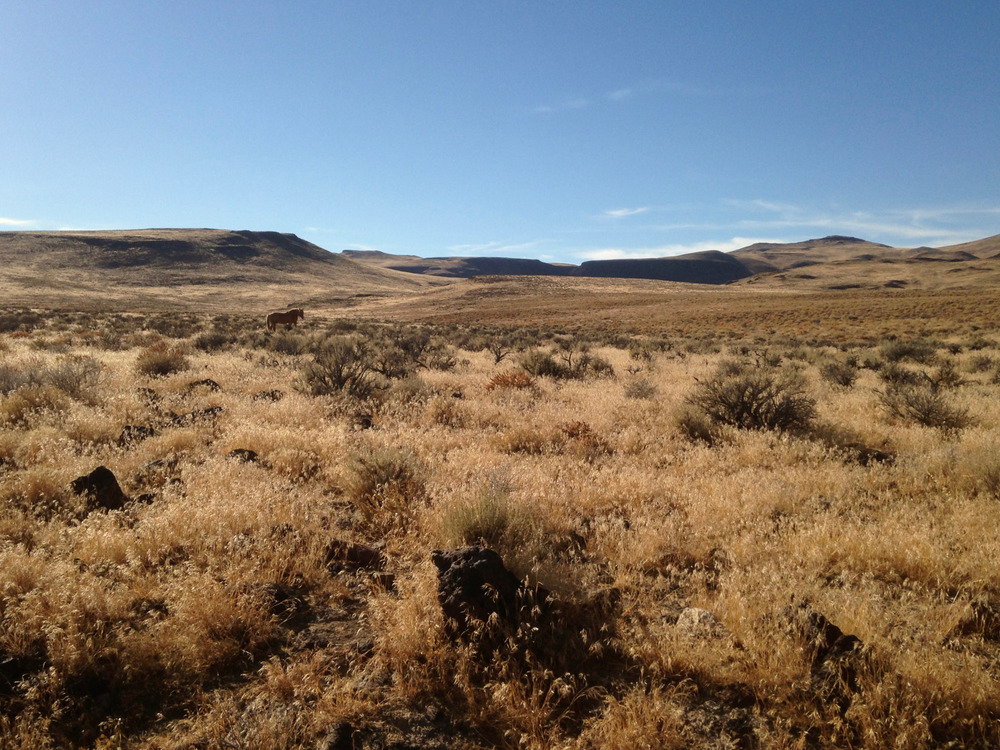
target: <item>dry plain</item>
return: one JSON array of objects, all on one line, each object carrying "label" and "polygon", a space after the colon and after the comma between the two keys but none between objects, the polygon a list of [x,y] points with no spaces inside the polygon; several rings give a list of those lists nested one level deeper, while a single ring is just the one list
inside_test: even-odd
[{"label": "dry plain", "polygon": [[[178,306],[191,288],[177,289],[171,305],[92,298],[84,310],[53,292],[0,314],[0,743],[5,747],[637,748],[986,747],[1000,745],[1000,454],[1000,323],[995,288],[785,289],[742,284],[710,289],[666,282],[491,278],[325,299],[315,284],[250,299],[238,284]],[[433,550],[488,546],[523,583],[516,606],[458,636],[441,609]],[[126,497],[107,508],[73,482],[101,465],[111,470]],[[306,300],[306,318],[298,328],[267,333],[261,311]]]}]

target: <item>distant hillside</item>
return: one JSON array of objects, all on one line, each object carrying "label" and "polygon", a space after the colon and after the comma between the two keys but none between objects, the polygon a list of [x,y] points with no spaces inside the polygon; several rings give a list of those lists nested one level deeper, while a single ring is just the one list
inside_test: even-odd
[{"label": "distant hillside", "polygon": [[646,279],[705,284],[723,284],[752,275],[751,271],[739,260],[724,253],[713,251],[666,258],[598,260],[585,262],[578,266],[566,264],[550,264],[538,260],[496,257],[460,257],[422,258],[415,256],[400,256],[374,251],[345,250],[342,254],[346,257],[359,262],[382,268],[452,278],[471,278],[479,276],[508,275]]},{"label": "distant hillside", "polygon": [[724,284],[751,276],[753,272],[739,259],[718,251],[710,251],[669,258],[586,261],[569,275],[605,278],[627,278],[672,281],[703,284]]},{"label": "distant hillside", "polygon": [[854,260],[872,260],[898,256],[899,251],[885,245],[847,236],[835,235],[796,243],[758,243],[733,251],[728,254],[740,260],[755,273],[765,273],[821,264]]},{"label": "distant hillside", "polygon": [[735,283],[769,287],[836,290],[851,289],[951,288],[990,285],[1000,274],[996,259],[1000,258],[1000,235],[951,247],[896,248],[850,236],[834,235],[792,243],[758,243],[727,253],[712,251],[663,258],[586,261],[578,266],[546,263],[528,259],[458,257],[424,258],[369,251],[344,251],[345,257],[376,267],[451,278],[470,278],[495,275],[575,277],[654,280],[715,285]]},{"label": "distant hillside", "polygon": [[367,266],[327,251],[292,234],[208,229],[150,229],[140,230],[69,232],[0,232],[0,291],[11,304],[42,304],[55,298],[69,303],[111,306],[116,299],[129,298],[130,304],[147,299],[169,306],[181,297],[214,300],[233,296],[261,309],[295,303],[321,295],[345,297],[402,292],[424,288],[434,280]]},{"label": "distant hillside", "polygon": [[342,255],[350,259],[371,266],[417,274],[424,274],[450,278],[469,278],[477,276],[496,275],[557,276],[568,275],[573,266],[546,263],[541,260],[498,257],[437,257],[425,258],[409,255],[395,255],[377,251],[343,250]]}]

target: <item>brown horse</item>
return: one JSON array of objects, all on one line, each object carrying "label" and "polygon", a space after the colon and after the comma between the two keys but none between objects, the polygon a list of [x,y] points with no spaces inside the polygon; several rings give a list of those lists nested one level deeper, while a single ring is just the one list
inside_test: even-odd
[{"label": "brown horse", "polygon": [[267,315],[266,320],[267,329],[270,331],[275,331],[278,325],[282,325],[295,326],[300,318],[304,318],[304,311],[301,309],[292,309],[285,312],[277,312]]}]

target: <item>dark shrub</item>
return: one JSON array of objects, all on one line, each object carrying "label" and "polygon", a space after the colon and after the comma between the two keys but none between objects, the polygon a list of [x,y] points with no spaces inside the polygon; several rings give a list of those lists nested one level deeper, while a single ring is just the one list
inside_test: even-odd
[{"label": "dark shrub", "polygon": [[747,366],[734,373],[730,368],[722,370],[706,381],[701,383],[687,401],[699,409],[713,421],[743,429],[770,430],[804,430],[809,427],[815,416],[815,401],[805,394],[803,383],[797,378],[783,374],[774,369]]},{"label": "dark shrub", "polygon": [[905,359],[922,364],[928,364],[933,360],[937,347],[931,342],[924,340],[896,340],[883,343],[881,348],[883,357],[890,362],[898,362]]},{"label": "dark shrub", "polygon": [[303,370],[303,375],[308,391],[315,396],[344,392],[359,398],[367,398],[379,389],[373,372],[369,353],[365,345],[356,339],[344,337],[334,337],[324,342],[315,355],[313,361],[306,364]]},{"label": "dark shrub", "polygon": [[835,360],[823,364],[820,368],[820,373],[823,378],[829,382],[847,388],[853,386],[858,376],[858,367],[847,362]]},{"label": "dark shrub", "polygon": [[533,349],[521,355],[520,366],[529,374],[535,377],[542,377],[547,376],[557,378],[568,378],[571,374],[570,369],[565,365],[554,358],[552,354],[537,349]]},{"label": "dark shrub", "polygon": [[170,347],[161,342],[146,348],[139,356],[136,363],[136,369],[141,374],[156,377],[164,376],[187,369],[189,365],[183,350],[175,347]]},{"label": "dark shrub", "polygon": [[925,426],[947,430],[958,430],[968,425],[970,421],[967,410],[953,406],[933,384],[916,386],[912,385],[893,385],[880,395],[880,401],[889,415],[903,420],[915,422]]},{"label": "dark shrub", "polygon": [[218,330],[213,330],[200,333],[195,337],[193,342],[195,347],[202,351],[216,351],[224,349],[232,343],[233,337]]}]

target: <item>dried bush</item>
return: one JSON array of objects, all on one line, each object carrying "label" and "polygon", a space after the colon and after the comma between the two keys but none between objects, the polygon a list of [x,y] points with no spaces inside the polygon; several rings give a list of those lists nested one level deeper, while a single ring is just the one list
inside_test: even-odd
[{"label": "dried bush", "polygon": [[22,387],[39,382],[35,377],[34,368],[19,366],[9,363],[0,363],[0,395],[6,395]]},{"label": "dried bush", "polygon": [[522,390],[534,387],[537,383],[527,372],[509,371],[495,374],[486,386],[486,391],[492,391],[498,389]]},{"label": "dried bush", "polygon": [[958,430],[968,425],[970,421],[968,410],[952,405],[933,384],[919,386],[907,385],[891,386],[879,395],[880,402],[890,416],[907,421],[911,421],[925,426],[947,430]]},{"label": "dried bush", "polygon": [[304,354],[309,351],[311,343],[309,337],[289,332],[278,332],[269,338],[266,347],[269,350],[277,353],[295,356]]},{"label": "dried bush", "polygon": [[969,359],[966,365],[966,369],[971,373],[981,373],[988,372],[996,368],[998,363],[992,356],[984,354],[977,354]]},{"label": "dried bush", "polygon": [[816,415],[815,401],[806,394],[801,380],[769,368],[740,367],[734,372],[732,366],[727,366],[707,381],[701,382],[695,392],[688,397],[687,402],[699,409],[713,421],[742,429],[796,431],[808,428]]},{"label": "dried bush", "polygon": [[835,360],[826,363],[820,367],[820,373],[823,378],[833,384],[847,388],[853,386],[858,376],[858,371],[857,364]]},{"label": "dried bush", "polygon": [[897,363],[893,362],[885,365],[880,370],[879,375],[883,381],[892,386],[898,386],[917,385],[925,381],[926,376],[922,373],[905,367]]},{"label": "dried bush", "polygon": [[367,398],[380,389],[373,373],[369,351],[365,345],[357,339],[344,337],[334,337],[325,341],[316,353],[313,360],[304,366],[302,373],[308,392],[315,396],[345,393],[358,398]]},{"label": "dried bush", "polygon": [[381,529],[402,526],[410,517],[414,505],[426,499],[426,490],[422,468],[412,451],[393,447],[374,447],[362,451],[355,455],[349,465],[349,475],[345,491],[348,498],[359,510],[365,522]]},{"label": "dried bush", "polygon": [[491,475],[473,497],[448,509],[442,520],[442,530],[451,543],[460,545],[477,544],[489,547],[499,552],[505,557],[512,555],[525,543],[531,532],[531,520],[524,511],[513,504],[510,497],[513,487],[508,477],[500,471]]},{"label": "dried bush", "polygon": [[221,331],[213,329],[198,334],[193,340],[193,344],[198,350],[207,352],[223,350],[233,343],[234,337]]},{"label": "dried bush", "polygon": [[955,388],[961,386],[964,382],[953,360],[946,360],[932,372],[929,378],[934,388]]},{"label": "dried bush", "polygon": [[17,331],[30,331],[41,324],[42,320],[41,316],[30,311],[23,311],[21,312],[9,312],[0,314],[0,333],[7,333]]},{"label": "dried bush", "polygon": [[161,342],[146,348],[138,357],[136,363],[136,369],[140,374],[155,377],[161,377],[187,369],[189,364],[186,356],[181,348],[171,347]]},{"label": "dried bush", "polygon": [[702,442],[708,445],[713,445],[717,439],[718,431],[718,425],[705,413],[689,405],[677,414],[675,421],[676,426],[680,433],[693,442]]},{"label": "dried bush", "polygon": [[20,388],[9,395],[0,400],[0,423],[20,427],[26,427],[38,416],[47,412],[54,413],[65,411],[69,406],[69,401],[67,397],[61,390],[50,385],[31,385]]},{"label": "dried bush", "polygon": [[534,377],[551,377],[559,379],[571,377],[571,369],[564,364],[556,360],[552,354],[537,349],[533,349],[523,354],[520,359],[519,364],[528,374]]},{"label": "dried bush", "polygon": [[102,381],[104,369],[102,363],[92,357],[76,355],[62,358],[53,365],[45,369],[42,376],[43,380],[59,389],[76,400],[93,401]]},{"label": "dried bush", "polygon": [[495,441],[497,448],[501,453],[510,454],[541,455],[553,447],[552,436],[536,429],[528,427],[517,427],[498,435]]},{"label": "dried bush", "polygon": [[906,359],[921,364],[928,364],[934,359],[937,347],[931,342],[920,339],[898,340],[885,342],[881,348],[882,355],[888,362],[898,362]]},{"label": "dried bush", "polygon": [[647,379],[641,378],[629,382],[624,390],[625,397],[631,399],[638,399],[649,400],[654,398],[658,392],[656,386]]}]

